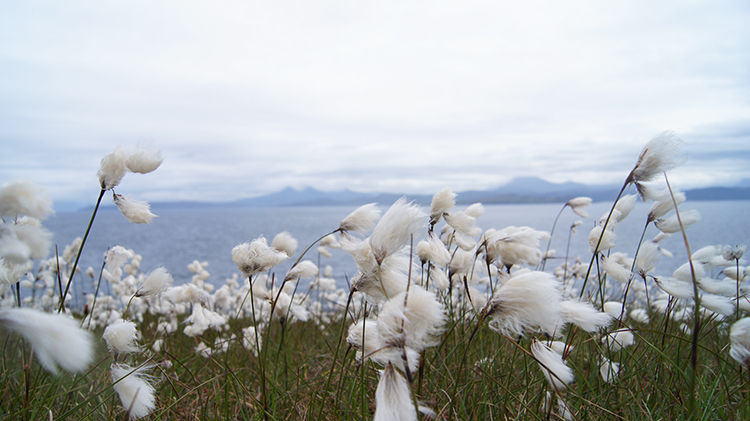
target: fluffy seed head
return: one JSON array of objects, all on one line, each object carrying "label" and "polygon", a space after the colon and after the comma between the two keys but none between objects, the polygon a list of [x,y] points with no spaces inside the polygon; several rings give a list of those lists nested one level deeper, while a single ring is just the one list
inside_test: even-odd
[{"label": "fluffy seed head", "polygon": [[394,203],[383,216],[373,230],[373,232],[369,239],[373,254],[380,265],[386,257],[395,253],[408,244],[413,236],[417,236],[424,227],[426,214],[420,210],[418,206],[412,203],[407,203],[406,198],[401,198]]},{"label": "fluffy seed head", "polygon": [[459,233],[469,237],[481,234],[482,230],[475,225],[476,219],[465,212],[458,211],[449,213],[443,215],[446,222],[449,225]]},{"label": "fluffy seed head", "polygon": [[485,210],[484,206],[480,203],[474,203],[466,208],[464,211],[467,214],[477,219],[483,215],[484,215],[485,211]]},{"label": "fluffy seed head", "polygon": [[490,318],[489,327],[499,333],[514,336],[523,335],[527,329],[538,329],[547,334],[554,337],[560,335],[559,326],[562,315],[562,293],[560,289],[560,284],[552,274],[535,271],[518,271],[503,285],[497,289],[490,302],[489,316]]},{"label": "fluffy seed head", "polygon": [[569,206],[573,212],[583,218],[587,218],[588,214],[585,210],[592,204],[592,199],[588,197],[577,197],[570,200],[566,203],[566,206]]},{"label": "fluffy seed head", "polygon": [[679,205],[685,202],[686,198],[685,194],[681,192],[676,192],[674,195],[674,201],[671,196],[670,196],[661,201],[658,201],[653,204],[649,212],[648,216],[647,221],[650,222],[657,220],[661,218],[670,212],[674,209],[675,203]]},{"label": "fluffy seed head", "polygon": [[129,222],[140,224],[150,224],[156,216],[150,210],[150,206],[148,202],[135,200],[129,196],[125,196],[118,194],[113,194],[113,200],[122,214],[124,215]]},{"label": "fluffy seed head", "polygon": [[266,239],[262,236],[249,243],[244,243],[234,247],[232,251],[232,256],[233,260],[245,277],[250,277],[260,272],[264,272],[286,260],[289,256],[285,253],[268,246]]},{"label": "fluffy seed head", "polygon": [[147,274],[139,286],[137,290],[136,296],[140,297],[143,296],[156,295],[172,287],[173,279],[165,267],[158,267]]},{"label": "fluffy seed head", "polygon": [[620,198],[617,202],[615,206],[615,210],[619,212],[619,214],[616,219],[616,222],[619,222],[625,219],[631,213],[635,206],[637,199],[638,195],[632,194],[634,195],[627,195]]},{"label": "fluffy seed head", "polygon": [[155,402],[154,389],[150,381],[150,377],[145,372],[149,367],[139,367],[134,369],[128,365],[114,363],[111,367],[111,373],[113,384],[113,388],[118,394],[124,409],[129,413],[131,419],[139,419],[145,417],[156,408]]},{"label": "fluffy seed head", "polygon": [[650,181],[657,176],[674,168],[684,162],[688,158],[680,151],[682,142],[672,131],[665,131],[651,139],[645,146],[641,152],[635,166],[631,172],[627,181],[630,182],[640,183]]},{"label": "fluffy seed head", "polygon": [[590,250],[592,253],[605,251],[615,247],[614,241],[616,237],[615,233],[609,229],[604,230],[601,225],[597,225],[589,232],[589,240]]},{"label": "fluffy seed head", "polygon": [[118,185],[128,170],[127,163],[129,156],[128,152],[118,146],[114,151],[104,156],[101,161],[97,175],[99,179],[101,188],[105,190],[110,190]]},{"label": "fluffy seed head", "polygon": [[610,361],[610,360],[603,356],[600,356],[600,374],[604,382],[608,383],[612,383],[618,378],[620,370],[620,363]]},{"label": "fluffy seed head", "polygon": [[69,372],[81,372],[89,366],[93,358],[93,345],[90,333],[80,328],[75,320],[61,314],[50,314],[28,308],[8,309],[0,309],[0,324],[24,337],[32,346],[39,362],[49,371],[54,374],[58,374],[58,365]]},{"label": "fluffy seed head", "polygon": [[144,174],[152,172],[158,168],[163,161],[160,150],[153,148],[143,148],[145,149],[140,149],[130,155],[127,160],[126,165],[131,172]]},{"label": "fluffy seed head", "polygon": [[415,350],[420,351],[437,344],[445,322],[444,308],[437,299],[434,293],[425,290],[417,285],[413,285],[409,290],[392,297],[383,305],[378,318],[379,331],[386,344],[394,345],[403,338],[405,345]]},{"label": "fluffy seed head", "polygon": [[556,392],[561,392],[566,389],[568,384],[572,383],[574,379],[574,375],[572,369],[566,365],[562,358],[562,356],[543,343],[534,338],[531,345],[531,350],[532,354],[539,364],[542,371],[545,377]]},{"label": "fluffy seed head", "polygon": [[456,202],[455,203],[456,194],[452,192],[450,188],[445,187],[433,196],[431,204],[430,224],[434,224],[438,222],[442,216],[455,206]]},{"label": "fluffy seed head", "polygon": [[611,352],[617,352],[624,348],[632,345],[636,342],[633,333],[628,329],[622,329],[620,330],[614,331],[602,338],[603,344],[607,346]]},{"label": "fluffy seed head", "polygon": [[298,246],[298,242],[288,231],[283,231],[275,236],[271,242],[271,246],[277,250],[285,253],[289,256],[291,256],[295,253]]},{"label": "fluffy seed head", "polygon": [[730,338],[731,346],[729,355],[742,365],[750,369],[750,317],[746,317],[739,320],[732,325],[730,333]]},{"label": "fluffy seed head", "polygon": [[290,280],[307,279],[315,277],[319,271],[318,267],[310,260],[304,260],[296,265],[296,266],[290,269],[286,276],[285,280]]},{"label": "fluffy seed head", "polygon": [[722,256],[725,260],[730,261],[738,260],[742,258],[747,247],[746,245],[741,245],[734,248],[727,245],[722,248]]},{"label": "fluffy seed head", "polygon": [[584,330],[591,333],[609,325],[612,320],[612,316],[606,313],[600,312],[594,308],[591,303],[579,301],[561,301],[562,311],[562,317],[564,321],[572,323]]},{"label": "fluffy seed head", "polygon": [[418,243],[416,248],[416,252],[423,264],[429,261],[436,265],[436,266],[443,267],[449,263],[451,257],[450,254],[442,242],[433,232],[429,232],[426,240],[423,240]]},{"label": "fluffy seed head", "polygon": [[676,214],[664,219],[659,219],[655,220],[656,227],[661,231],[665,233],[675,233],[681,231],[680,224],[680,220],[686,230],[691,225],[701,220],[700,213],[696,210],[689,210],[687,211],[683,211],[679,213],[679,221]]},{"label": "fluffy seed head", "polygon": [[132,321],[128,321],[121,319],[116,319],[113,323],[109,324],[105,329],[102,336],[105,340],[110,351],[116,353],[125,353],[140,352],[140,347],[136,341],[140,338],[140,334]]},{"label": "fluffy seed head", "polygon": [[622,283],[627,283],[630,279],[633,273],[613,259],[609,258],[606,256],[602,256],[601,259],[602,266],[604,270],[609,276]]},{"label": "fluffy seed head", "polygon": [[381,374],[376,391],[376,408],[374,416],[374,421],[417,421],[417,412],[411,398],[411,391],[407,381],[390,363]]},{"label": "fluffy seed head", "polygon": [[364,234],[372,230],[379,218],[380,218],[381,212],[377,207],[377,203],[371,203],[359,207],[345,218],[341,221],[339,229],[344,232],[351,231]]},{"label": "fluffy seed head", "polygon": [[25,215],[40,219],[44,219],[53,213],[51,197],[47,194],[43,188],[31,182],[23,180],[14,180],[4,184],[0,190],[0,218],[12,218],[18,215]]},{"label": "fluffy seed head", "polygon": [[649,242],[642,245],[636,260],[636,267],[639,275],[643,278],[655,269],[661,254],[658,245],[652,242]]}]

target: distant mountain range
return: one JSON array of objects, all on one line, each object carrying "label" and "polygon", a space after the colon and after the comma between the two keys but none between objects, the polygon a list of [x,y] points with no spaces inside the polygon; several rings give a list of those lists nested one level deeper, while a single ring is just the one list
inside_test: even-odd
[{"label": "distant mountain range", "polygon": [[[613,185],[589,185],[569,182],[565,183],[551,183],[537,177],[514,178],[510,183],[491,190],[457,192],[457,204],[468,204],[480,202],[484,204],[535,203],[564,203],[574,197],[583,196],[591,197],[595,201],[613,201],[621,186]],[[432,194],[422,194],[362,193],[347,190],[332,192],[326,192],[311,188],[300,190],[286,188],[280,191],[259,197],[243,199],[231,202],[159,202],[151,204],[153,209],[180,207],[212,207],[216,206],[247,207],[327,206],[355,206],[375,202],[388,205],[404,195],[416,203],[427,205],[431,202]],[[743,181],[742,187],[714,187],[689,190],[685,191],[689,200],[750,200],[750,184]]]}]

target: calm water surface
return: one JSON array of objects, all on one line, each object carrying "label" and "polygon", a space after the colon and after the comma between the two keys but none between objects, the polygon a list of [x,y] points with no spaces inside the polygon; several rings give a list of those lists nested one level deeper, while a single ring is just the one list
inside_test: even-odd
[{"label": "calm water surface", "polygon": [[[192,276],[186,265],[196,260],[209,262],[210,282],[219,285],[238,271],[231,258],[231,251],[234,246],[264,235],[270,242],[277,233],[288,230],[299,242],[297,254],[285,264],[276,269],[276,277],[282,277],[303,249],[321,236],[337,228],[341,220],[357,207],[318,207],[240,208],[227,207],[206,209],[154,209],[159,216],[151,225],[130,224],[115,208],[102,209],[97,216],[82,255],[80,266],[83,270],[90,266],[98,271],[107,248],[118,245],[131,249],[143,256],[141,268],[145,271],[164,265],[173,275],[176,283],[189,282]],[[693,251],[711,244],[750,244],[750,201],[688,202],[681,209],[699,209],[703,220],[688,229],[689,243]],[[485,205],[486,213],[476,223],[483,229],[500,229],[510,225],[527,226],[549,232],[562,204],[514,204],[510,205]],[[91,211],[60,212],[46,221],[44,225],[54,233],[54,241],[61,250],[76,237],[83,236]],[[631,215],[617,227],[616,250],[633,255],[642,231],[650,204],[639,203]],[[593,203],[588,210],[590,216],[571,239],[570,256],[579,256],[587,262],[590,258],[587,236],[593,222],[610,209],[611,203]],[[332,265],[335,279],[342,285],[357,271],[353,259],[341,250],[333,250],[333,258],[321,258],[320,266]],[[674,258],[661,260],[656,272],[667,275],[686,261],[685,246],[680,235],[674,235],[661,245],[674,253]],[[564,257],[570,224],[582,218],[565,208],[555,229],[551,248],[557,250],[557,256]],[[305,257],[317,263],[319,256],[314,247]],[[659,232],[652,226],[647,230],[646,239],[652,238]]]}]

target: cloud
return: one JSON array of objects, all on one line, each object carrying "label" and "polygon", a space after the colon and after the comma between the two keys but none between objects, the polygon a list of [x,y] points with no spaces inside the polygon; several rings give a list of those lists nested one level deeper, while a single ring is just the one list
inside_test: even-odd
[{"label": "cloud", "polygon": [[94,177],[100,158],[119,144],[129,149],[146,142],[162,149],[166,160],[160,171],[146,177],[127,177],[122,188],[145,200],[228,200],[271,192],[287,186],[403,192],[434,192],[446,184],[457,190],[495,187],[515,177],[535,175],[558,182],[618,183],[626,176],[643,145],[656,133],[673,128],[685,141],[691,162],[674,177],[688,185],[730,184],[750,175],[747,116],[750,52],[742,41],[750,36],[750,8],[743,2],[702,3],[664,2],[631,2],[615,4],[595,2],[397,2],[360,3],[327,1],[286,3],[185,1],[100,3],[80,0],[62,3],[47,1],[0,5],[0,97],[0,142],[6,152],[0,158],[0,180],[25,177],[50,186],[57,198],[81,200],[97,193]]}]

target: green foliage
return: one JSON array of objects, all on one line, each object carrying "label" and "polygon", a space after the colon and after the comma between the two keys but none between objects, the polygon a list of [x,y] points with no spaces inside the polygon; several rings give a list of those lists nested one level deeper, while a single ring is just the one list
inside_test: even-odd
[{"label": "green foliage", "polygon": [[[156,380],[157,410],[146,419],[202,419],[206,420],[247,419],[297,420],[301,419],[356,420],[372,419],[379,368],[369,361],[359,366],[346,342],[342,342],[338,356],[334,359],[337,342],[342,340],[340,322],[321,327],[312,322],[283,325],[277,322],[270,325],[264,352],[257,359],[235,339],[225,351],[205,358],[194,351],[199,340],[179,333],[166,337],[161,352],[119,358],[127,363],[148,358],[158,366],[152,372]],[[549,419],[543,404],[550,389],[539,367],[528,352],[529,338],[505,338],[481,325],[472,338],[476,320],[450,323],[440,346],[426,350],[419,372],[414,375],[412,389],[420,402],[436,411],[438,419]],[[622,419],[633,420],[684,419],[690,373],[689,359],[691,338],[675,322],[664,328],[665,317],[655,317],[651,324],[633,328],[637,343],[610,356],[595,336],[575,330],[568,333],[573,347],[566,360],[576,373],[576,380],[563,394],[576,419]],[[85,374],[52,376],[34,362],[32,350],[15,334],[6,334],[0,378],[4,387],[0,398],[0,413],[9,419],[93,419],[126,419],[125,411],[113,391],[109,371],[112,356],[101,343],[94,366]],[[703,328],[700,339],[699,372],[696,400],[700,420],[750,420],[750,383],[747,372],[727,355],[728,333],[725,324],[709,320]],[[605,383],[599,373],[599,355],[603,354],[623,365],[619,376],[612,384]],[[147,318],[140,326],[144,338],[156,338],[155,321]],[[259,363],[265,367],[266,411],[262,403]],[[248,320],[234,320],[228,328],[238,336]],[[217,332],[207,332],[202,339],[212,346]]]}]

